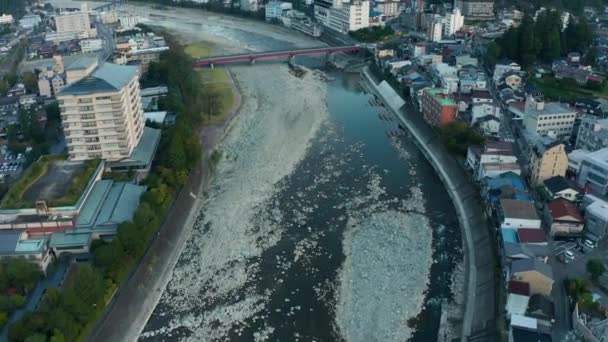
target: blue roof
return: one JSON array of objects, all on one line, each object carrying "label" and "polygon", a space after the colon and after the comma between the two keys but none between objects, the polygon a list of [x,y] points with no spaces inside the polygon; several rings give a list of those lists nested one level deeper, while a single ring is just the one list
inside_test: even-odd
[{"label": "blue roof", "polygon": [[87,233],[83,234],[73,234],[59,233],[55,233],[51,235],[50,243],[50,247],[54,248],[59,247],[81,247],[89,244],[90,238],[90,234]]},{"label": "blue roof", "polygon": [[502,230],[501,228],[501,233],[502,239],[504,243],[518,243],[519,241],[517,235],[517,231],[514,229],[503,228]]},{"label": "blue roof", "polygon": [[0,230],[0,255],[10,255],[15,254],[15,249],[21,235],[22,231],[14,230]]},{"label": "blue roof", "polygon": [[97,93],[118,91],[131,81],[138,71],[138,66],[119,65],[110,63],[105,63],[100,66],[89,76],[64,88],[58,95],[81,95]]},{"label": "blue roof", "polygon": [[103,202],[107,195],[112,185],[113,181],[111,180],[98,180],[95,184],[84,204],[82,209],[80,210],[77,222],[77,227],[82,225],[86,226],[94,224],[94,221],[97,216]]},{"label": "blue roof", "polygon": [[36,253],[44,249],[45,244],[46,240],[42,239],[30,239],[26,240],[19,240],[15,248],[15,253],[21,254],[22,253]]},{"label": "blue roof", "polygon": [[525,191],[525,186],[521,178],[509,177],[503,178],[500,177],[496,178],[488,178],[485,182],[488,189],[497,189],[501,188],[505,186],[511,186],[521,191]]}]

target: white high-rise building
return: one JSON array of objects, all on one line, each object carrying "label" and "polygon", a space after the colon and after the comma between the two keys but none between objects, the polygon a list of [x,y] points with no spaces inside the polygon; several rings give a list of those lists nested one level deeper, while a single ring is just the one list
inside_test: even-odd
[{"label": "white high-rise building", "polygon": [[355,31],[364,28],[369,27],[369,22],[370,2],[366,0],[345,1],[337,0],[332,1],[328,0],[316,0],[314,6],[315,18],[323,25],[333,30],[346,34],[351,31]]},{"label": "white high-rise building", "polygon": [[144,118],[141,101],[138,70],[138,66],[122,66],[114,64],[105,63],[89,76],[66,87],[57,94],[66,141],[70,160],[83,160],[101,158],[110,161],[117,161],[129,157],[141,139],[144,129]]},{"label": "white high-rise building", "polygon": [[443,24],[439,21],[433,21],[429,26],[427,33],[427,40],[432,41],[436,42],[442,40]]},{"label": "white high-rise building", "polygon": [[444,30],[443,34],[448,37],[452,36],[464,26],[464,17],[461,12],[459,8],[455,8],[451,14],[446,14],[445,21],[443,29]]},{"label": "white high-rise building", "polygon": [[261,1],[259,0],[240,0],[241,10],[244,11],[255,12],[259,11],[261,3]]},{"label": "white high-rise building", "polygon": [[57,33],[70,33],[75,32],[77,33],[90,30],[91,26],[89,14],[87,13],[78,12],[74,13],[69,13],[55,16],[56,30]]}]

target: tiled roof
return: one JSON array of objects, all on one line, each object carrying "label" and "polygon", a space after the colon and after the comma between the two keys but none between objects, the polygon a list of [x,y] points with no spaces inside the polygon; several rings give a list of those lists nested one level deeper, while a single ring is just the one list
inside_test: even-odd
[{"label": "tiled roof", "polygon": [[551,267],[547,264],[539,260],[534,258],[535,259],[524,259],[514,260],[511,265],[511,269],[512,273],[526,272],[531,271],[536,271],[542,274],[549,279],[553,279],[553,273]]},{"label": "tiled roof", "polygon": [[561,191],[568,189],[574,189],[576,190],[577,188],[573,183],[568,181],[565,177],[561,176],[555,176],[550,178],[549,178],[544,181],[544,184],[550,192],[554,194]]},{"label": "tiled roof", "polygon": [[501,205],[503,213],[506,218],[513,218],[534,220],[538,220],[539,218],[533,203],[529,201],[516,200],[508,199],[501,199]]},{"label": "tiled roof", "polygon": [[526,228],[518,228],[517,233],[518,239],[520,243],[546,243],[547,241],[545,234],[542,229]]},{"label": "tiled roof", "polygon": [[508,284],[508,292],[510,293],[528,296],[530,295],[530,287],[529,283],[521,281],[514,280],[510,280]]},{"label": "tiled roof", "polygon": [[557,198],[548,203],[548,207],[551,215],[553,219],[560,220],[564,220],[564,218],[568,216],[572,217],[572,219],[568,219],[568,221],[583,222],[583,218],[578,208],[568,200],[561,198]]}]

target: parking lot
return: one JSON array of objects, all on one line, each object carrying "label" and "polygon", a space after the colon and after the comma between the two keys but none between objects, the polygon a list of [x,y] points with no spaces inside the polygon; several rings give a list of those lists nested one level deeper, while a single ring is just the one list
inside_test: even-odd
[{"label": "parking lot", "polygon": [[604,241],[594,248],[587,247],[579,240],[575,240],[573,241],[551,241],[549,245],[551,251],[562,263],[566,263],[562,260],[568,259],[565,254],[568,250],[574,258],[566,261],[569,265],[568,267],[564,267],[563,271],[568,277],[575,278],[573,277],[583,278],[587,278],[586,263],[591,258],[601,259],[604,263],[608,263],[608,250],[603,246],[607,243]]},{"label": "parking lot", "polygon": [[21,154],[6,154],[1,157],[0,162],[0,180],[4,181],[3,180],[8,177],[14,178],[18,178],[21,172],[22,172],[23,164],[25,161],[25,157]]}]

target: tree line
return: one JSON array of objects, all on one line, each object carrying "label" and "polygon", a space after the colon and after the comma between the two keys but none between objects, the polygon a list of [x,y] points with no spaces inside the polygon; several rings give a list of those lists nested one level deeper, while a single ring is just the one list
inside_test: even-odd
[{"label": "tree line", "polygon": [[164,128],[159,148],[159,155],[151,173],[144,182],[149,189],[142,195],[139,206],[134,215],[133,221],[120,224],[116,236],[109,242],[98,240],[93,241],[91,248],[94,258],[92,265],[79,266],[71,273],[75,273],[62,289],[49,290],[45,295],[38,311],[29,313],[21,320],[12,326],[9,331],[9,341],[48,341],[57,342],[79,340],[85,332],[85,326],[97,318],[111,294],[128,275],[144,253],[147,246],[159,228],[175,196],[188,179],[190,173],[200,160],[202,149],[198,133],[204,112],[205,102],[201,97],[202,81],[182,47],[173,38],[166,36],[170,50],[162,54],[159,61],[151,64],[149,73],[141,80],[145,83],[158,82],[168,85],[169,93],[166,103],[167,110],[177,112],[176,125]]},{"label": "tree line", "polygon": [[567,26],[562,30],[563,26],[560,12],[556,10],[548,10],[540,13],[535,20],[529,13],[525,14],[521,24],[516,28],[509,28],[500,38],[489,44],[486,55],[486,60],[489,65],[494,65],[501,57],[506,57],[517,62],[526,68],[538,62],[550,62],[559,57],[570,52],[577,52],[585,54],[593,42],[593,34],[586,20],[583,16],[576,17],[570,16]]}]

